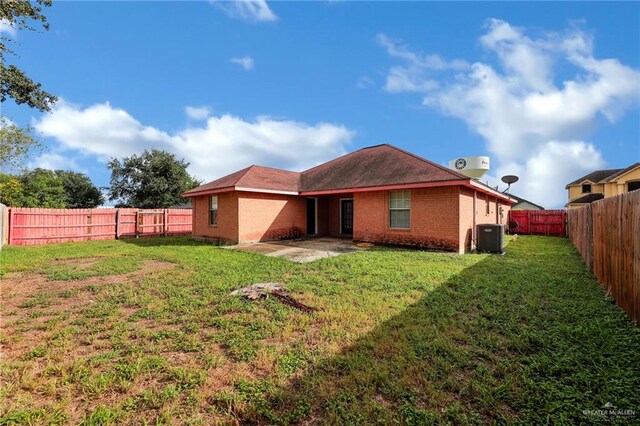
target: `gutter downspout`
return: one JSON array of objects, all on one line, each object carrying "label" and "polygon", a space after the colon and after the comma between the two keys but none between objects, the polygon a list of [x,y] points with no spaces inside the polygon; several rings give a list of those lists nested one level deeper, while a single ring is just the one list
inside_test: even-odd
[{"label": "gutter downspout", "polygon": [[473,213],[472,230],[472,234],[471,249],[473,252],[476,248],[476,218],[477,210],[476,212],[477,202],[477,192],[478,191],[474,190],[473,197]]}]

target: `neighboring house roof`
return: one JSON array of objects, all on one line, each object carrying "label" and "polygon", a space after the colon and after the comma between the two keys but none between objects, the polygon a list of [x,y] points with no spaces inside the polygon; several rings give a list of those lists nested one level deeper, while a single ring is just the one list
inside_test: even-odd
[{"label": "neighboring house roof", "polygon": [[622,171],[624,169],[609,169],[607,170],[597,170],[590,173],[566,185],[565,189],[572,185],[577,185],[587,180],[596,183],[600,182],[602,180],[606,179],[615,174]]},{"label": "neighboring house roof", "polygon": [[601,193],[591,193],[571,201],[566,205],[573,204],[588,204],[593,202],[604,198],[604,195]]},{"label": "neighboring house roof", "polygon": [[509,193],[506,194],[510,196],[510,197],[516,200],[517,202],[513,207],[517,206],[517,204],[524,203],[528,203],[534,206],[539,208],[540,210],[544,210],[544,207],[530,201],[517,196]]},{"label": "neighboring house roof", "polygon": [[434,184],[465,185],[509,200],[509,196],[453,170],[388,144],[364,148],[299,173],[254,165],[183,193],[185,197],[235,190],[307,195],[317,193],[336,191],[346,191],[358,189],[371,190],[375,188],[407,185]]},{"label": "neighboring house roof", "polygon": [[207,192],[224,189],[253,189],[266,190],[280,192],[298,192],[300,173],[267,167],[261,166],[253,165],[246,168],[188,191],[183,194],[185,196],[192,196],[203,192]]},{"label": "neighboring house roof", "polygon": [[364,148],[302,172],[300,191],[304,192],[373,187],[424,182],[437,182],[470,178],[459,173],[388,144]]},{"label": "neighboring house roof", "polygon": [[616,172],[604,178],[599,182],[602,183],[610,182],[627,173],[640,166],[640,162],[637,162],[624,169],[620,169]]}]

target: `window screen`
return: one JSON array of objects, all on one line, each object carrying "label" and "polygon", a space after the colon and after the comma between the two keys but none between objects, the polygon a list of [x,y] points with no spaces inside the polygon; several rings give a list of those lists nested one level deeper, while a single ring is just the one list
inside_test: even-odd
[{"label": "window screen", "polygon": [[218,200],[218,196],[211,196],[210,199],[210,212],[209,216],[210,220],[210,225],[217,225]]},{"label": "window screen", "polygon": [[389,193],[389,214],[390,222],[389,226],[392,228],[410,228],[410,191],[394,191]]}]

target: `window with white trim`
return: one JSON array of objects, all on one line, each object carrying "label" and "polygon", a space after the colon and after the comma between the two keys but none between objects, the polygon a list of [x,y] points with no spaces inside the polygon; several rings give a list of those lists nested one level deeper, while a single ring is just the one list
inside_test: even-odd
[{"label": "window with white trim", "polygon": [[210,197],[210,202],[209,221],[210,225],[217,225],[218,203],[218,196],[215,196],[215,195]]},{"label": "window with white trim", "polygon": [[408,189],[405,191],[391,191],[389,194],[389,224],[390,228],[410,228],[410,215],[411,193]]}]

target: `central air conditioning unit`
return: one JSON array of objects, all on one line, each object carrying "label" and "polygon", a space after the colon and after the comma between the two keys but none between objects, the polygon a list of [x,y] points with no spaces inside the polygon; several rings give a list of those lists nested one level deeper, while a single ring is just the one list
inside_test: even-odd
[{"label": "central air conditioning unit", "polygon": [[480,224],[476,226],[476,251],[481,252],[504,254],[504,251],[505,233],[503,224]]}]

